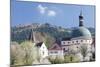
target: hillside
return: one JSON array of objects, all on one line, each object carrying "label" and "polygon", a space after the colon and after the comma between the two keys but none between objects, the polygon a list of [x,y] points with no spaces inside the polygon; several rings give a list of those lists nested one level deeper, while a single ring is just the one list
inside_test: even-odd
[{"label": "hillside", "polygon": [[[60,27],[61,26],[54,26],[47,23],[43,24],[35,23],[28,25],[23,25],[15,26],[11,27],[11,41],[15,41],[19,42],[19,43],[23,41],[28,40],[31,30],[33,29],[33,31],[37,32],[37,36],[41,36],[39,38],[42,40],[46,40],[46,43],[48,40],[50,44],[51,42],[51,44],[55,42],[53,41],[58,41],[58,42],[62,39],[60,38],[66,37],[70,37],[71,35],[71,31],[73,28],[68,29]],[[94,34],[95,30],[94,28],[88,28],[94,37],[95,32]]]}]

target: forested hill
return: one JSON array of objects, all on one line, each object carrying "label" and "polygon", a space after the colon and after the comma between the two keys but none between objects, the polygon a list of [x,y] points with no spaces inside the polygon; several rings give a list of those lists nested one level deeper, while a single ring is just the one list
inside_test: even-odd
[{"label": "forested hill", "polygon": [[[51,40],[51,42],[54,41],[59,41],[61,38],[66,37],[70,37],[71,35],[71,31],[73,28],[68,29],[64,28],[63,28],[60,26],[56,26],[48,24],[49,23],[42,24],[36,23],[32,23],[34,24],[24,25],[20,25],[11,27],[11,41],[15,41],[20,42],[27,40],[29,36],[32,29],[33,29],[33,31],[37,32],[37,36],[40,36],[41,39],[44,39],[49,38],[47,39],[48,41]],[[95,29],[93,28],[88,28],[93,35],[95,34],[94,31],[95,33]]]}]

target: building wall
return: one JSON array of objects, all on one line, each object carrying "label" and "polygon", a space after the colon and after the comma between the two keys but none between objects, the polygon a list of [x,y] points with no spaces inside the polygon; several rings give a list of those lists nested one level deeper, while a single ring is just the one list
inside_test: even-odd
[{"label": "building wall", "polygon": [[63,45],[62,47],[64,54],[64,55],[69,53],[70,47],[70,46]]},{"label": "building wall", "polygon": [[58,55],[58,56],[62,55],[63,57],[63,50],[49,50],[49,56],[51,56]]},{"label": "building wall", "polygon": [[42,46],[41,46],[39,51],[40,51],[41,58],[44,58],[48,56],[48,50],[45,44],[43,42]]},{"label": "building wall", "polygon": [[64,54],[75,53],[81,52],[80,51],[81,46],[84,46],[82,45],[87,46],[89,53],[91,51],[91,47],[92,39],[82,39],[76,38],[71,40],[65,41],[61,41],[62,49],[64,50]]},{"label": "building wall", "polygon": [[86,39],[77,39],[77,40],[65,41],[61,41],[61,45],[73,45],[86,44],[91,44],[92,42],[92,40],[90,39],[86,40],[88,39],[84,40]]},{"label": "building wall", "polygon": [[64,56],[66,53],[66,55],[70,53],[74,53],[72,52],[76,53],[79,52],[80,46],[82,45],[72,45],[68,46],[64,45],[66,46],[62,46],[63,52],[64,50]]}]

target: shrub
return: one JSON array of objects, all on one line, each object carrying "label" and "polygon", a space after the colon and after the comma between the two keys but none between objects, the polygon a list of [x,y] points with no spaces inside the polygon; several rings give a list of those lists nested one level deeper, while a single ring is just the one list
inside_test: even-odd
[{"label": "shrub", "polygon": [[49,59],[49,61],[53,64],[59,64],[64,63],[64,58],[63,58],[60,56],[54,56],[56,57],[51,56]]},{"label": "shrub", "polygon": [[64,63],[77,62],[79,62],[80,61],[78,57],[74,55],[65,55],[64,58]]},{"label": "shrub", "polygon": [[24,41],[26,42],[22,42],[20,45],[23,51],[25,52],[24,57],[24,64],[27,65],[32,65],[33,61],[35,61],[36,58],[37,60],[37,53],[36,48],[35,48],[33,43],[28,41]]},{"label": "shrub", "polygon": [[35,60],[37,60],[38,56],[37,57],[38,53],[37,55],[38,51],[37,53],[37,48],[35,48],[33,43],[28,41],[24,41],[26,42],[22,42],[21,44],[17,44],[15,45],[11,44],[11,65],[32,65]]},{"label": "shrub", "polygon": [[24,57],[23,59],[24,53],[19,44],[15,44],[17,45],[11,45],[11,65],[23,65],[24,64],[23,61]]},{"label": "shrub", "polygon": [[88,52],[88,48],[89,47],[85,46],[89,44],[83,44],[80,49],[80,51],[83,57],[83,61],[85,61],[85,57],[87,56]]}]

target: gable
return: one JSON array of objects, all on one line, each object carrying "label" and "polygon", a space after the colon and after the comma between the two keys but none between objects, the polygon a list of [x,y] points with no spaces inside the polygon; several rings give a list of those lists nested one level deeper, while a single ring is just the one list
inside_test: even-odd
[{"label": "gable", "polygon": [[36,43],[35,47],[36,46],[37,47],[41,47],[43,43],[44,42],[39,42],[41,43]]},{"label": "gable", "polygon": [[47,48],[45,44],[43,42],[41,46],[41,47],[46,48]]},{"label": "gable", "polygon": [[56,44],[52,44],[54,45],[50,48],[48,49],[51,50],[62,50],[61,46],[59,46],[59,45],[55,43]]}]

